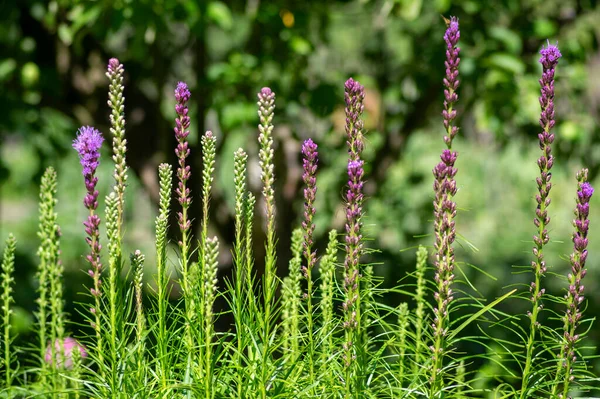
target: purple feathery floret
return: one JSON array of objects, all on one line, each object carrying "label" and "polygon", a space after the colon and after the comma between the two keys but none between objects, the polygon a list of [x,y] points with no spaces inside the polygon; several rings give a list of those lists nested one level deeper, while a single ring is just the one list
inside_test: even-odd
[{"label": "purple feathery floret", "polygon": [[586,182],[581,185],[580,192],[579,190],[578,195],[579,199],[583,202],[587,202],[590,199],[594,192],[594,188],[592,187],[590,183]]},{"label": "purple feathery floret", "polygon": [[83,168],[83,175],[87,177],[94,174],[99,164],[100,151],[99,151],[104,140],[101,133],[95,128],[88,126],[80,127],[77,137],[73,142],[73,148],[77,150],[79,154],[81,164]]},{"label": "purple feathery floret", "polygon": [[545,69],[550,69],[554,67],[562,56],[561,53],[556,45],[552,45],[548,42],[547,47],[541,49],[540,52],[541,57],[539,61]]},{"label": "purple feathery floret", "polygon": [[178,103],[183,103],[188,102],[191,96],[191,93],[186,83],[179,81],[175,90],[175,98]]}]

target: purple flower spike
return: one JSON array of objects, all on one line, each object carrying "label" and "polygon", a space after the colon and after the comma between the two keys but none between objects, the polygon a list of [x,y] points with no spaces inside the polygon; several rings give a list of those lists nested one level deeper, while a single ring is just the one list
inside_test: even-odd
[{"label": "purple flower spike", "polygon": [[564,384],[564,392],[568,392],[568,386],[573,378],[572,364],[577,360],[575,348],[579,336],[576,332],[582,316],[582,310],[580,306],[584,300],[584,287],[582,281],[586,274],[585,266],[587,255],[589,221],[588,217],[589,211],[589,203],[594,191],[593,187],[587,181],[588,169],[583,169],[577,174],[578,186],[575,211],[573,240],[574,250],[570,257],[571,269],[568,275],[569,287],[565,296],[567,307],[564,319],[564,346],[561,354],[564,358],[563,368],[565,366]]},{"label": "purple flower spike", "polygon": [[360,293],[360,260],[363,250],[361,227],[363,196],[362,191],[363,187],[364,163],[361,159],[361,155],[364,148],[364,139],[363,135],[364,123],[362,119],[364,109],[365,89],[359,82],[349,78],[345,83],[346,121],[345,128],[347,136],[348,154],[348,187],[345,200],[346,214],[345,261],[343,286],[344,290],[344,301],[342,305],[344,316],[345,342],[343,343],[345,367],[350,368],[357,355],[352,343],[358,341],[358,334],[362,334],[361,320],[358,312]]},{"label": "purple flower spike", "polygon": [[443,116],[444,120],[444,126],[447,131],[447,135],[443,138],[448,147],[451,148],[452,141],[458,132],[458,127],[454,126],[453,122],[456,117],[457,113],[453,106],[458,100],[458,96],[456,92],[460,82],[458,78],[459,73],[458,69],[460,61],[460,49],[457,45],[460,35],[458,19],[455,16],[450,18],[444,38],[447,46],[446,50],[445,75],[443,82],[445,87],[444,94],[445,95]]},{"label": "purple flower spike", "polygon": [[[186,181],[191,177],[190,166],[186,166],[186,159],[189,155],[190,151],[187,139],[189,134],[190,120],[187,103],[189,101],[191,94],[186,83],[180,81],[175,89],[176,109],[177,117],[175,121],[176,125],[174,129],[175,135],[178,142],[175,152],[178,158],[179,167],[177,171],[179,182],[176,191],[180,205],[187,210],[191,202],[190,189],[186,187]],[[179,224],[181,230],[186,230],[190,227],[190,223],[187,218],[183,213],[179,213]]]},{"label": "purple flower spike", "polygon": [[364,123],[361,118],[364,111],[364,102],[365,94],[364,87],[357,81],[351,78],[349,78],[345,83],[345,95],[346,107],[345,111],[346,115],[346,130],[349,155],[351,160],[355,161],[359,159],[364,147],[364,141],[362,137],[362,132],[364,125]]},{"label": "purple flower spike", "polygon": [[443,125],[445,129],[444,142],[447,148],[443,150],[440,156],[440,162],[433,168],[435,198],[433,203],[434,211],[434,225],[435,273],[434,278],[436,283],[434,315],[432,325],[435,345],[431,345],[433,364],[431,368],[432,372],[430,379],[434,393],[443,385],[440,372],[442,368],[444,354],[447,350],[446,335],[449,322],[449,306],[453,300],[452,284],[455,277],[453,273],[455,264],[455,260],[453,244],[456,237],[455,221],[457,208],[454,198],[457,192],[457,187],[455,178],[457,171],[455,164],[458,154],[452,150],[452,143],[459,130],[455,123],[457,112],[454,106],[458,99],[459,75],[460,49],[457,45],[460,37],[459,23],[456,16],[447,21],[447,27],[444,37],[446,45],[445,75],[443,81],[444,86],[443,119]]},{"label": "purple flower spike", "polygon": [[[99,164],[100,150],[103,140],[101,133],[93,127],[85,126],[80,129],[76,138],[73,143],[73,148],[77,150],[80,160],[82,166],[85,185],[87,191],[84,201],[84,205],[90,212],[87,218],[84,222],[85,231],[87,236],[86,241],[90,248],[90,252],[86,257],[91,266],[90,275],[94,279],[94,284],[91,290],[92,295],[97,298],[101,295],[100,286],[101,283],[100,278],[102,267],[100,256],[101,246],[99,242],[99,238],[100,234],[99,230],[100,220],[99,216],[95,214],[98,204],[97,200],[99,193],[96,189],[98,178],[94,175]],[[100,320],[96,315],[96,325]]]},{"label": "purple flower spike", "polygon": [[316,252],[312,252],[313,240],[313,235],[315,227],[313,220],[315,213],[314,203],[316,196],[317,189],[316,184],[316,175],[318,159],[317,145],[310,138],[302,144],[303,164],[303,180],[305,185],[304,194],[305,205],[304,218],[302,225],[304,232],[304,255],[307,260],[307,265],[302,267],[305,278],[309,278],[310,273],[316,262]]}]

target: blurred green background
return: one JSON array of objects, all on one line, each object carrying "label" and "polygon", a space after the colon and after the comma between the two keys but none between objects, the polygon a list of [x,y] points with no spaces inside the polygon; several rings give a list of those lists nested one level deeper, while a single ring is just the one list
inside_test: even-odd
[{"label": "blurred green background", "polygon": [[[237,0],[227,1],[73,1],[4,0],[0,4],[0,202],[1,237],[13,231],[18,239],[18,323],[26,330],[34,304],[38,183],[45,167],[55,165],[59,178],[59,216],[68,310],[75,315],[74,301],[84,300],[77,294],[87,282],[83,255],[86,251],[82,222],[87,212],[81,203],[85,191],[76,154],[70,146],[79,125],[93,125],[108,134],[107,79],[104,74],[109,57],[118,57],[125,67],[128,161],[131,166],[126,217],[125,252],[140,248],[147,256],[147,279],[151,281],[153,262],[153,223],[158,192],[156,170],[159,162],[174,162],[174,86],[184,79],[191,87],[191,145],[193,217],[199,219],[201,162],[198,135],[210,128],[218,137],[217,181],[212,206],[210,231],[222,240],[222,275],[229,274],[233,219],[233,152],[242,145],[250,154],[250,188],[260,193],[257,147],[256,91],[269,85],[277,94],[275,139],[280,270],[286,273],[290,231],[299,224],[302,213],[300,145],[311,136],[320,145],[316,231],[321,249],[329,228],[343,229],[342,201],[346,159],[343,106],[343,83],[350,75],[366,85],[367,193],[365,227],[370,247],[381,250],[369,259],[390,285],[413,269],[415,245],[432,245],[432,170],[443,147],[441,115],[445,25],[440,15],[459,17],[461,28],[461,83],[458,108],[461,130],[454,147],[459,152],[458,195],[459,269],[468,274],[482,297],[493,298],[514,283],[528,284],[530,274],[515,274],[512,265],[529,265],[531,258],[538,132],[539,50],[546,40],[557,41],[563,56],[557,69],[554,186],[551,196],[551,240],[546,257],[552,271],[564,276],[568,268],[576,169],[589,166],[593,182],[600,171],[599,119],[600,105],[600,8],[594,0],[369,0],[349,1]],[[587,316],[596,316],[600,310],[600,197],[592,198]],[[101,198],[106,195],[112,182],[108,142],[99,174]],[[550,274],[545,283],[551,293],[561,294],[566,282]],[[527,302],[512,301],[508,306],[512,312],[526,312]],[[600,342],[600,326],[590,330],[590,343]],[[257,254],[263,251],[261,228],[257,220]],[[468,264],[474,264],[495,278],[474,271]],[[386,298],[391,304],[407,298]]]}]

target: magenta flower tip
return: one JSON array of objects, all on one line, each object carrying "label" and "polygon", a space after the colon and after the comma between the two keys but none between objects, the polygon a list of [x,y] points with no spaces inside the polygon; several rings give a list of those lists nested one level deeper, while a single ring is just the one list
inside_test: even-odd
[{"label": "magenta flower tip", "polygon": [[364,88],[360,83],[352,78],[349,78],[345,83],[345,87],[347,91],[357,93],[357,92],[361,92],[365,89]]},{"label": "magenta flower tip", "polygon": [[444,36],[444,40],[446,41],[449,46],[455,46],[457,43],[460,37],[459,22],[457,17],[451,16],[450,21],[447,20],[447,29]]},{"label": "magenta flower tip", "polygon": [[305,140],[302,146],[302,153],[305,155],[307,155],[317,150],[317,144],[313,142],[314,141],[310,138],[306,140]]},{"label": "magenta flower tip", "polygon": [[272,94],[272,90],[268,87],[263,87],[260,92],[261,95],[265,97],[267,97],[271,95]]},{"label": "magenta flower tip", "polygon": [[99,163],[98,159],[100,155],[99,151],[104,140],[101,133],[95,128],[88,126],[84,126],[79,129],[77,136],[72,145],[75,150],[77,150],[80,158],[80,162],[83,168],[83,172],[84,176],[89,175],[93,175]]},{"label": "magenta flower tip", "polygon": [[118,70],[120,66],[120,63],[118,59],[116,58],[111,58],[108,63],[108,69],[110,72],[114,72]]},{"label": "magenta flower tip", "polygon": [[179,81],[175,90],[175,97],[177,102],[180,103],[185,103],[189,100],[191,96],[191,92],[189,90],[188,85],[184,82]]},{"label": "magenta flower tip", "polygon": [[553,45],[548,42],[547,47],[543,47],[540,51],[541,56],[539,62],[547,69],[553,68],[557,63],[562,56],[557,46]]}]

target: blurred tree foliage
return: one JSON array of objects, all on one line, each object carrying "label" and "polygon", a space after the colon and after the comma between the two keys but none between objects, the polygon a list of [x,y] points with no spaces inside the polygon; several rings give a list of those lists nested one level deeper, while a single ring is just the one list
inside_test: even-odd
[{"label": "blurred tree foliage", "polygon": [[[557,257],[569,251],[574,169],[586,164],[595,178],[600,167],[599,125],[600,99],[600,10],[596,0],[365,0],[351,1],[237,0],[227,1],[168,0],[76,1],[3,0],[0,7],[0,134],[4,147],[0,161],[1,201],[22,203],[24,195],[34,201],[43,167],[60,163],[59,179],[79,179],[70,145],[78,125],[91,124],[108,133],[107,82],[104,73],[109,57],[118,57],[125,67],[128,161],[138,179],[131,184],[154,201],[157,197],[156,165],[174,160],[172,92],[177,80],[187,80],[192,90],[192,192],[200,193],[201,160],[197,140],[199,133],[209,129],[218,134],[218,178],[210,227],[226,242],[232,242],[233,151],[241,145],[252,154],[251,188],[260,191],[256,155],[256,91],[268,84],[277,94],[276,126],[279,240],[281,260],[286,260],[291,229],[299,223],[301,174],[300,143],[309,136],[319,143],[321,158],[317,212],[317,235],[322,238],[331,226],[343,229],[342,192],[345,181],[345,148],[342,83],[351,75],[367,86],[367,230],[379,252],[370,259],[384,265],[376,270],[392,283],[413,268],[414,251],[399,252],[420,243],[432,244],[430,223],[432,211],[431,170],[443,145],[441,115],[445,24],[440,16],[458,15],[461,25],[461,62],[459,163],[458,230],[465,238],[465,251],[459,253],[467,274],[474,275],[465,264],[474,263],[496,277],[496,281],[476,272],[474,279],[482,293],[491,296],[510,283],[527,281],[528,275],[512,276],[510,264],[529,264],[539,110],[538,100],[540,67],[537,52],[547,39],[558,42],[563,55],[558,67],[555,187],[552,224],[557,242],[549,256],[562,273],[568,264]],[[62,242],[73,271],[81,265],[79,221],[71,216],[72,235]],[[21,218],[11,214],[21,208],[3,207],[4,226],[30,219],[30,249],[35,249],[35,204]],[[80,207],[81,185],[63,182],[65,210]],[[151,211],[141,224],[147,233],[129,239],[132,248],[141,237],[151,238],[152,224]],[[589,311],[600,311],[600,293],[597,280],[588,282],[596,300]],[[600,260],[591,248],[590,270],[600,272]],[[139,224],[138,200],[127,217]],[[21,254],[25,261],[35,265],[34,251]],[[600,239],[600,228],[592,227],[591,240]],[[564,284],[555,280],[553,288],[558,293]],[[591,332],[595,340],[600,342],[600,332]],[[199,205],[192,216],[199,221]],[[110,171],[103,175],[108,186]],[[256,251],[264,250],[259,239]]]}]

